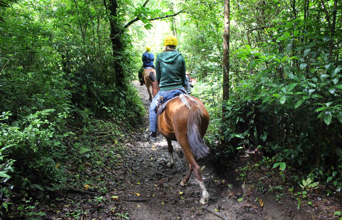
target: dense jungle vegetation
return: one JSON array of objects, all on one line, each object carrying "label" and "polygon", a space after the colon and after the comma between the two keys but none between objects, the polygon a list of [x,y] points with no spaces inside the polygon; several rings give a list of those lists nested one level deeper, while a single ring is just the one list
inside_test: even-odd
[{"label": "dense jungle vegetation", "polygon": [[[142,1],[120,0],[0,0],[0,211],[0,215],[5,214],[13,203],[29,201],[40,192],[60,191],[67,185],[68,169],[81,170],[84,158],[99,157],[92,149],[101,144],[94,135],[111,135],[113,149],[120,147],[126,130],[139,123],[143,113],[143,107],[135,89],[130,82],[137,79],[137,73],[142,64],[141,57],[146,45],[151,46],[155,55],[162,52],[164,37],[171,34],[176,35],[179,42],[178,50],[185,56],[187,69],[198,82],[191,94],[201,98],[209,110],[211,121],[205,138],[212,150],[211,159],[217,161],[221,168],[229,169],[230,159],[241,152],[257,150],[263,157],[261,162],[278,169],[282,176],[287,169],[296,172],[291,178],[301,184],[303,179],[329,186],[330,191],[340,192],[342,183],[342,2],[337,0],[210,0],[166,1],[146,0]],[[225,24],[224,17],[224,7],[229,8],[229,38],[223,38]],[[224,82],[224,60],[228,58],[223,45],[229,46],[229,71]],[[229,89],[229,98],[223,96],[223,89]]]}]

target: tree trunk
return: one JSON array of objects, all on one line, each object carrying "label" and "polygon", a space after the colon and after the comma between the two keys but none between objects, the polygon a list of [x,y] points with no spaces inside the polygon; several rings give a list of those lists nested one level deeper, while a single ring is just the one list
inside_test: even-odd
[{"label": "tree trunk", "polygon": [[118,7],[117,0],[110,0],[109,3],[108,8],[110,13],[109,17],[110,23],[110,36],[112,44],[112,50],[114,58],[114,62],[113,65],[116,72],[116,85],[121,88],[124,88],[125,83],[124,82],[125,78],[124,77],[124,73],[122,64],[123,48],[124,50],[121,40],[122,31],[121,30],[120,25],[117,21],[117,13]]},{"label": "tree trunk", "polygon": [[[229,51],[230,31],[230,0],[224,0],[224,24],[223,45],[224,49],[223,58],[223,96],[222,115],[222,119],[223,125],[227,120],[226,115],[227,109],[225,105],[225,101],[229,100]],[[224,132],[222,129],[222,133]]]}]

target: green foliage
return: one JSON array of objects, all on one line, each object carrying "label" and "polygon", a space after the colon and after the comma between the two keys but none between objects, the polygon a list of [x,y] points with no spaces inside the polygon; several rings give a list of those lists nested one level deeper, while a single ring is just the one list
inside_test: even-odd
[{"label": "green foliage", "polygon": [[[42,111],[38,111],[34,114],[28,115],[27,118],[13,122],[14,126],[11,126],[3,122],[0,123],[1,128],[0,132],[1,136],[0,141],[7,148],[3,151],[12,160],[16,160],[15,165],[16,169],[15,176],[15,185],[19,187],[27,185],[32,188],[43,190],[44,189],[38,185],[42,183],[48,185],[59,184],[62,179],[60,179],[61,171],[57,169],[55,161],[63,159],[63,151],[65,150],[65,146],[61,143],[61,139],[68,136],[68,134],[61,135],[56,132],[58,123],[57,121],[52,122],[48,119],[55,110],[51,109],[46,109]],[[54,155],[50,153],[54,151]],[[57,178],[59,181],[55,182]]]},{"label": "green foliage", "polygon": [[[115,125],[127,128],[139,123],[144,110],[136,91],[129,82],[133,77],[129,67],[133,61],[130,51],[131,40],[124,31],[120,37],[121,53],[113,57],[113,49],[108,30],[110,29],[108,15],[103,2],[75,1],[62,0],[57,2],[35,1],[20,1],[0,11],[4,21],[0,23],[0,113],[0,180],[4,185],[1,189],[1,213],[10,217],[10,213],[17,212],[21,217],[26,218],[44,214],[31,212],[36,200],[27,199],[34,196],[40,200],[40,192],[48,193],[52,191],[59,190],[65,186],[67,176],[65,169],[72,169],[66,165],[66,160],[73,161],[74,169],[82,168],[82,161],[94,157],[99,157],[93,150],[93,145],[97,140],[93,135],[102,125],[94,122],[99,118],[111,121]],[[112,132],[110,141],[124,141],[117,132]],[[22,200],[12,197],[13,193],[18,193],[29,202],[25,205]],[[127,11],[121,10],[119,14],[123,16]],[[125,77],[118,81],[120,73]],[[122,71],[117,69],[119,62]],[[115,127],[118,132],[123,128]],[[80,161],[74,159],[80,155]]]},{"label": "green foliage", "polygon": [[[231,94],[230,99],[223,104],[228,108],[227,116],[228,120],[224,127],[224,140],[239,149],[247,147],[254,149],[260,148],[265,156],[276,156],[274,166],[282,168],[283,165],[310,170],[314,169],[314,165],[324,172],[329,172],[329,165],[339,166],[341,164],[340,153],[341,136],[340,131],[342,127],[341,114],[342,105],[341,88],[341,72],[342,66],[338,58],[342,52],[336,47],[330,47],[329,44],[339,45],[338,37],[339,33],[332,38],[330,30],[329,21],[324,20],[320,4],[312,3],[310,7],[311,14],[308,15],[306,9],[303,10],[301,3],[297,2],[287,12],[278,9],[286,7],[285,2],[280,3],[268,2],[268,6],[254,7],[255,3],[246,3],[242,9],[233,12],[236,29],[232,28],[232,43],[233,53],[231,57]],[[257,21],[254,17],[249,16],[248,13],[259,14],[263,18]],[[323,180],[329,177],[320,175]],[[317,16],[322,19],[317,22]],[[242,39],[241,35],[247,36]]]},{"label": "green foliage", "polygon": [[216,73],[221,76],[222,70],[221,64],[222,60],[222,35],[223,25],[222,21],[223,13],[223,2],[210,1],[206,1],[200,4],[196,1],[187,1],[183,8],[187,12],[180,20],[181,26],[180,24],[177,30],[181,33],[181,42],[182,44],[181,51],[184,55],[187,62],[187,70],[192,72],[192,77],[201,79],[211,75],[212,73]]},{"label": "green foliage", "polygon": [[[341,10],[340,3],[335,6],[334,1],[320,2],[296,1],[258,1],[249,1],[231,2],[230,51],[230,99],[222,102],[221,76],[223,11],[221,3],[208,2],[201,4],[189,1],[184,8],[190,10],[178,20],[182,23],[177,29],[181,42],[186,43],[180,47],[186,58],[188,70],[195,70],[193,76],[200,79],[199,86],[193,89],[193,94],[204,102],[210,113],[210,123],[206,138],[211,145],[212,153],[215,162],[220,161],[227,166],[227,157],[247,149],[260,149],[266,158],[272,158],[272,165],[281,169],[280,174],[284,176],[284,169],[296,168],[309,173],[316,168],[322,172],[317,178],[328,183],[339,189],[339,176],[331,174],[341,171],[342,158],[341,141],[342,118],[341,49],[341,34],[340,30]],[[229,119],[222,125],[222,105],[228,110],[223,117]],[[338,170],[332,171],[331,166]],[[337,24],[334,26],[333,18]]]},{"label": "green foliage", "polygon": [[198,81],[191,90],[193,95],[198,98],[205,101],[204,103],[209,113],[210,117],[209,129],[205,137],[209,142],[211,144],[215,144],[220,138],[220,129],[221,129],[220,125],[222,112],[221,106],[216,103],[222,103],[222,96],[221,98],[222,90],[220,85],[222,82],[222,75],[211,75],[207,76],[203,82]]},{"label": "green foliage", "polygon": [[313,182],[313,178],[312,180],[309,176],[306,180],[304,179],[303,179],[301,184],[299,184],[302,189],[304,190],[308,190],[312,188],[313,189],[317,189],[319,185],[319,182]]}]

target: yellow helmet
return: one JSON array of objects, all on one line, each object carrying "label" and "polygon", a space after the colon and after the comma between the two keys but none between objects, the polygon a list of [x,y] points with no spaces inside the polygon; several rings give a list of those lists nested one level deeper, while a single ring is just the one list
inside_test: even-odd
[{"label": "yellow helmet", "polygon": [[167,36],[164,41],[164,46],[170,45],[177,46],[178,44],[177,38],[175,36],[169,35],[171,36]]},{"label": "yellow helmet", "polygon": [[147,46],[146,47],[146,51],[151,51],[151,47]]}]

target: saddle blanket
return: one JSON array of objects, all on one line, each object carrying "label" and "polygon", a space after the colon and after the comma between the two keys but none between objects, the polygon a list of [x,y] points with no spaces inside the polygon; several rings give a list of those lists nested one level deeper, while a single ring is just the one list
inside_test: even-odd
[{"label": "saddle blanket", "polygon": [[[165,109],[168,102],[175,98],[179,97],[182,94],[188,94],[182,89],[175,89],[177,90],[172,90],[168,92],[158,100],[158,103],[155,109],[155,111],[157,114],[158,115],[162,113]],[[186,96],[190,97],[187,95],[186,95]]]}]

